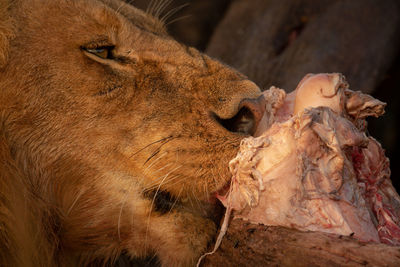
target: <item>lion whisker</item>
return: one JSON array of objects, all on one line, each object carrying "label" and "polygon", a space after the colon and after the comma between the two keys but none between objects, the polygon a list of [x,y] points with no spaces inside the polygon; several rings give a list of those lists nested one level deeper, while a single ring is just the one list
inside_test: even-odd
[{"label": "lion whisker", "polygon": [[153,6],[156,4],[157,0],[151,0],[149,4],[146,9],[146,13],[152,15],[153,10]]},{"label": "lion whisker", "polygon": [[155,11],[155,17],[159,18],[162,13],[166,8],[168,6],[172,3],[172,0],[159,1],[162,3],[157,7],[157,9]]},{"label": "lion whisker", "polygon": [[192,16],[193,15],[186,15],[179,17],[170,21],[167,23],[165,23],[165,26],[168,26],[176,22],[181,20],[186,19]]},{"label": "lion whisker", "polygon": [[157,18],[157,16],[156,12],[159,8],[160,6],[164,4],[165,0],[164,1],[162,0],[156,0],[154,1],[152,0],[149,6],[150,7],[148,11],[150,15],[151,15]]},{"label": "lion whisker", "polygon": [[204,189],[205,199],[208,199],[210,195],[209,192],[208,188],[207,183],[204,183],[203,185]]},{"label": "lion whisker", "polygon": [[[171,176],[170,177],[170,178],[163,183],[165,187],[165,188],[170,187],[179,183],[181,181],[177,179],[184,177],[182,175],[178,174],[177,175]],[[158,183],[155,183],[147,187],[142,191],[144,192],[148,192],[153,190],[158,187]],[[175,182],[171,184],[174,180]]]},{"label": "lion whisker", "polygon": [[160,21],[165,24],[166,21],[174,15],[189,5],[189,3],[184,3],[186,4],[183,4],[170,10],[160,18]]},{"label": "lion whisker", "polygon": [[162,142],[169,139],[174,138],[176,137],[170,136],[167,137],[165,137],[153,142],[149,144],[148,144],[131,155],[130,158],[131,158],[141,152],[145,149],[152,145],[156,144],[160,142]]},{"label": "lion whisker", "polygon": [[160,152],[160,147],[156,149],[146,160],[143,164],[144,165],[148,162]]},{"label": "lion whisker", "polygon": [[177,166],[177,168],[175,168],[166,174],[158,186],[158,187],[153,197],[150,207],[149,215],[148,215],[146,227],[145,241],[145,245],[147,245],[147,240],[149,227],[150,223],[150,219],[153,208],[154,203],[157,195],[162,185],[165,180],[169,175],[170,174],[177,169],[178,169],[183,166],[181,165],[182,166]]},{"label": "lion whisker", "polygon": [[183,187],[181,187],[179,192],[177,196],[176,195],[175,200],[171,206],[170,210],[168,211],[171,212],[177,203],[179,198],[180,198],[180,196],[183,190]]},{"label": "lion whisker", "polygon": [[[165,168],[169,167],[175,163],[168,163],[166,164],[162,167],[158,168],[157,170],[153,170],[152,173],[155,174],[153,173],[158,173],[165,169]],[[147,171],[146,174],[148,173]]]},{"label": "lion whisker", "polygon": [[192,183],[191,189],[192,188],[191,192],[195,201],[195,204],[197,204],[197,207],[201,210],[202,210],[202,206],[200,201],[196,195],[195,193],[195,189]]},{"label": "lion whisker", "polygon": [[69,215],[75,205],[80,197],[81,197],[86,190],[80,190],[78,194],[75,198],[73,202],[67,211],[66,214]]},{"label": "lion whisker", "polygon": [[156,158],[154,158],[153,162],[144,169],[144,173],[147,174],[149,169],[152,167],[161,160],[164,156],[168,154],[169,153],[165,152],[164,153],[160,155]]},{"label": "lion whisker", "polygon": [[118,221],[117,226],[118,237],[121,242],[120,230],[120,226],[122,214],[123,208],[125,204],[127,201],[128,197],[130,194],[130,192],[132,188],[132,184],[131,183],[124,198],[122,202],[121,207],[119,213]]},{"label": "lion whisker", "polygon": [[195,205],[193,201],[192,197],[188,197],[188,199],[190,203],[192,209],[195,209]]},{"label": "lion whisker", "polygon": [[126,3],[122,1],[121,2],[121,3],[117,9],[115,11],[116,14],[120,14],[119,13],[122,7],[124,7],[128,4],[132,4],[128,2],[129,3]]},{"label": "lion whisker", "polygon": [[[180,174],[178,174],[176,175],[169,178],[171,179],[168,179],[165,183],[164,181],[165,188],[169,187],[173,187],[175,185],[180,183],[182,181],[178,178],[182,178],[184,177]],[[173,181],[174,181],[174,183],[170,183]]]},{"label": "lion whisker", "polygon": [[161,151],[162,146],[163,146],[172,140],[176,138],[171,136],[171,138],[166,139],[162,141],[161,145],[156,149],[153,152],[146,160],[143,164],[144,165],[148,162]]},{"label": "lion whisker", "polygon": [[[154,179],[151,185],[145,188],[144,192],[146,192],[151,191],[147,189],[155,186],[156,188],[158,184],[159,184],[158,181],[159,180],[163,177],[168,176],[173,172],[177,170],[183,166],[184,165],[179,165],[181,166],[178,166],[170,171],[166,174],[156,178],[157,179]],[[165,182],[165,178],[163,178],[161,183]],[[176,175],[171,178],[176,179]],[[173,179],[169,179],[168,181],[169,181]],[[165,168],[165,167],[166,166],[162,167]],[[154,189],[153,187],[152,189]]]}]

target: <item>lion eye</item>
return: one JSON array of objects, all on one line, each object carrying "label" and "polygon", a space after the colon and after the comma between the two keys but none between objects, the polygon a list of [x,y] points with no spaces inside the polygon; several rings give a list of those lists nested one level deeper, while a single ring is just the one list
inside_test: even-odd
[{"label": "lion eye", "polygon": [[113,59],[113,56],[112,51],[114,48],[114,46],[102,46],[104,47],[92,48],[86,48],[85,50],[90,53],[99,57],[103,59]]}]

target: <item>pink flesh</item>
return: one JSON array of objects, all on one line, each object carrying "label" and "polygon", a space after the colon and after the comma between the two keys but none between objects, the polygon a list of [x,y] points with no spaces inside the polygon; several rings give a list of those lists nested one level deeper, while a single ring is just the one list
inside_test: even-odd
[{"label": "pink flesh", "polygon": [[385,157],[384,152],[379,143],[375,139],[371,138],[367,148],[360,148],[354,147],[351,153],[353,164],[357,179],[358,184],[361,189],[369,209],[372,211],[377,221],[376,226],[381,242],[393,245],[400,245],[400,198],[391,183],[390,178],[389,160]]},{"label": "pink flesh", "polygon": [[295,91],[287,96],[281,89],[272,88],[264,93],[268,104],[265,117],[255,136],[243,140],[237,157],[231,161],[230,167],[234,180],[229,194],[219,198],[224,205],[234,210],[235,216],[252,222],[291,227],[303,230],[321,231],[345,235],[352,235],[363,241],[379,241],[394,245],[400,245],[400,198],[390,182],[389,162],[378,142],[374,139],[365,135],[365,117],[383,115],[383,103],[359,92],[354,92],[347,89],[347,84],[340,74],[306,75]]}]

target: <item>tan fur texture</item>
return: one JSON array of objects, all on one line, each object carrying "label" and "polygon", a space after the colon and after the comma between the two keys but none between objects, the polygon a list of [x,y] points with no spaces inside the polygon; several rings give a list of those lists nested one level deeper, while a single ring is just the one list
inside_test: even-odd
[{"label": "tan fur texture", "polygon": [[[132,258],[157,255],[163,266],[192,266],[216,233],[216,227],[206,206],[215,192],[223,187],[229,179],[228,162],[236,153],[242,135],[230,132],[216,122],[214,116],[229,118],[235,115],[241,99],[259,97],[260,90],[242,75],[196,51],[172,40],[158,20],[118,0],[2,0],[0,7],[0,194],[0,266],[71,266],[113,262],[122,252]],[[157,211],[155,203],[162,192],[172,198],[173,202],[168,212]],[[103,59],[88,50],[112,45],[112,58]]]}]

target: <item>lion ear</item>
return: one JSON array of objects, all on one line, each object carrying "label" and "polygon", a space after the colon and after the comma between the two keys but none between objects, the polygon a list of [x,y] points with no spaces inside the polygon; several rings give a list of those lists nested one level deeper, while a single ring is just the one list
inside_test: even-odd
[{"label": "lion ear", "polygon": [[6,1],[2,0],[0,2],[0,67],[4,65],[7,61],[9,48],[10,44],[10,40],[14,37],[14,27],[15,23],[13,23],[13,19],[11,18],[9,10],[10,10],[11,4],[9,1],[5,0]]}]

